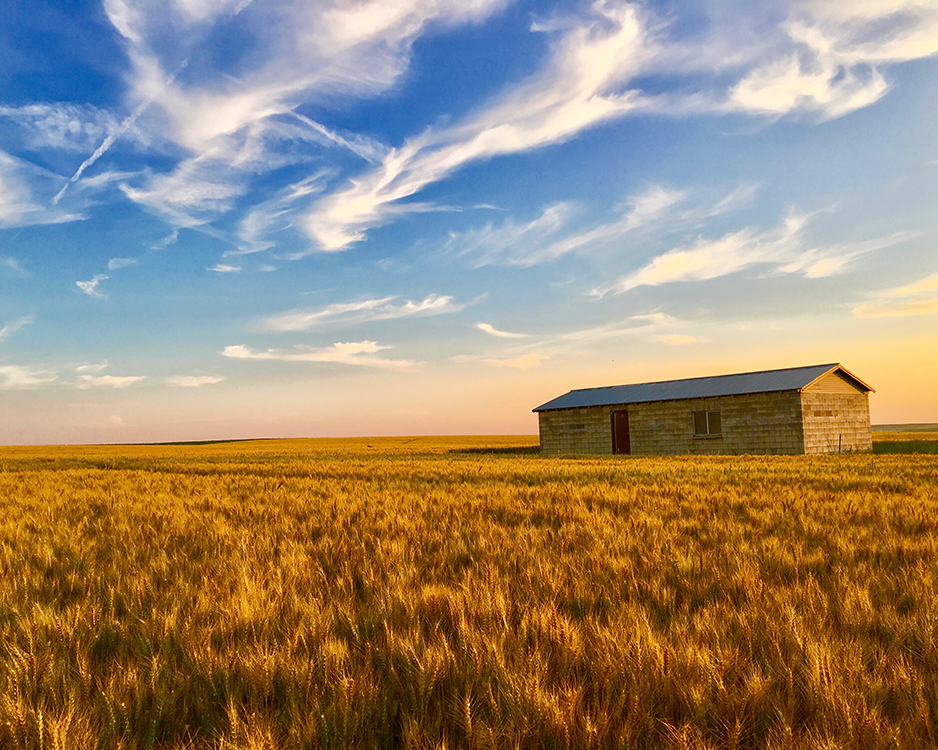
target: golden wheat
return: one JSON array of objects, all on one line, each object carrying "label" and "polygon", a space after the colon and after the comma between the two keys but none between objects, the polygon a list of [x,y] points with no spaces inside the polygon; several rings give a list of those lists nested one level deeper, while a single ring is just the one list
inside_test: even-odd
[{"label": "golden wheat", "polygon": [[544,748],[913,748],[938,746],[938,469],[933,456],[544,459],[530,452],[531,439],[389,438],[351,441],[263,441],[193,446],[0,448],[0,748]]}]

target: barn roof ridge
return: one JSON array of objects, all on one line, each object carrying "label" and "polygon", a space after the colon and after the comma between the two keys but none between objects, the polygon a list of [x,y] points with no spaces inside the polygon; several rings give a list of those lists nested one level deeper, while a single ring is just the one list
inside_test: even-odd
[{"label": "barn roof ridge", "polygon": [[838,362],[815,365],[766,370],[630,384],[604,386],[572,390],[535,408],[534,412],[602,405],[649,402],[794,390],[800,390],[833,371],[841,370],[862,389],[874,390]]},{"label": "barn roof ridge", "polygon": [[626,387],[632,385],[652,385],[678,383],[694,380],[712,380],[720,378],[727,378],[748,375],[757,375],[766,373],[787,372],[795,370],[809,369],[825,367],[829,368],[841,367],[840,363],[821,364],[786,368],[777,368],[737,373],[727,373],[719,375],[702,376],[654,381],[646,381],[641,383],[627,384],[618,384],[586,388],[572,389],[568,393]]}]

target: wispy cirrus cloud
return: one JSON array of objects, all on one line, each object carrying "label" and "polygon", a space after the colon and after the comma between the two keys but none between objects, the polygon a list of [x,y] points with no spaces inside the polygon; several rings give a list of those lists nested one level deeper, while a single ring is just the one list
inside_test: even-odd
[{"label": "wispy cirrus cloud", "polygon": [[647,35],[638,7],[626,4],[594,3],[591,17],[561,34],[546,68],[476,115],[446,129],[432,129],[389,152],[378,169],[357,179],[353,186],[321,199],[305,219],[305,229],[319,250],[339,250],[365,238],[366,231],[408,211],[406,204],[400,203],[432,183],[440,181],[469,163],[502,155],[524,151],[566,141],[587,128],[612,120],[638,108],[637,92],[629,91],[625,85],[640,69],[648,54]]},{"label": "wispy cirrus cloud", "polygon": [[858,258],[868,253],[895,245],[912,236],[905,232],[871,240],[811,247],[807,245],[802,231],[811,217],[792,213],[777,227],[761,231],[751,227],[728,233],[716,239],[699,238],[693,243],[679,246],[654,258],[636,271],[621,277],[613,283],[593,290],[595,297],[611,293],[619,294],[641,286],[651,286],[679,282],[704,281],[736,273],[757,266],[769,266],[779,273],[797,273],[807,278],[822,278],[843,272]]},{"label": "wispy cirrus cloud", "polygon": [[13,365],[0,365],[0,390],[27,390],[56,381],[57,374],[32,367]]},{"label": "wispy cirrus cloud", "polygon": [[142,381],[146,379],[146,376],[125,376],[103,375],[95,375],[81,374],[75,384],[76,387],[83,390],[92,388],[105,387],[120,389],[125,388]]},{"label": "wispy cirrus cloud", "polygon": [[399,297],[393,296],[347,303],[336,303],[317,308],[302,310],[291,310],[264,318],[260,323],[265,330],[280,332],[310,330],[316,327],[328,324],[350,324],[410,317],[423,317],[457,312],[465,308],[465,304],[455,303],[452,297],[447,295],[430,294],[422,300],[398,302]]},{"label": "wispy cirrus cloud", "polygon": [[106,299],[107,296],[98,289],[98,286],[101,281],[109,279],[109,276],[102,274],[97,274],[92,279],[85,281],[76,281],[75,283],[84,294],[99,299]]},{"label": "wispy cirrus cloud", "polygon": [[201,376],[171,376],[164,379],[165,383],[178,387],[195,388],[219,383],[226,380],[225,376],[210,376],[205,375]]},{"label": "wispy cirrus cloud", "polygon": [[527,334],[515,333],[505,331],[497,329],[486,323],[476,323],[473,327],[488,334],[499,338],[518,339],[527,338]]},{"label": "wispy cirrus cloud", "polygon": [[330,346],[323,347],[295,346],[291,349],[274,349],[258,350],[242,345],[230,345],[225,347],[221,354],[232,359],[278,361],[282,362],[329,363],[380,369],[401,370],[410,370],[418,367],[423,363],[409,360],[397,360],[374,356],[379,352],[390,349],[390,346],[380,346],[375,341],[366,341],[359,342],[337,342]]},{"label": "wispy cirrus cloud", "polygon": [[321,170],[281,189],[271,198],[252,207],[239,222],[237,232],[237,249],[226,251],[225,256],[253,254],[276,247],[276,242],[273,238],[278,233],[291,228],[291,212],[297,202],[301,202],[322,191],[326,180],[332,173],[328,170]]},{"label": "wispy cirrus cloud", "polygon": [[[446,27],[479,21],[499,9],[504,0],[443,0],[431,3],[413,0],[391,3],[378,0],[349,4],[335,0],[311,4],[297,0],[268,3],[221,2],[192,5],[181,3],[157,6],[142,0],[105,0],[105,13],[122,38],[133,69],[129,77],[135,103],[132,125],[142,122],[190,154],[171,174],[147,176],[139,185],[124,187],[127,197],[163,214],[177,226],[198,226],[232,210],[235,199],[244,195],[253,177],[289,164],[305,163],[323,149],[339,148],[369,162],[381,159],[387,148],[367,136],[334,130],[296,110],[304,104],[330,99],[367,98],[391,88],[408,67],[411,47],[427,26]],[[210,32],[225,27],[235,54],[215,59],[195,54]],[[241,66],[238,51],[247,45],[252,51],[250,67]]]},{"label": "wispy cirrus cloud", "polygon": [[497,227],[490,223],[483,227],[462,233],[452,233],[446,243],[445,248],[461,256],[468,256],[473,267],[489,265],[506,265],[529,266],[553,257],[544,249],[553,246],[558,234],[565,229],[578,211],[574,204],[561,202],[549,205],[542,210],[541,214],[530,221],[520,224],[509,218]]},{"label": "wispy cirrus cloud", "polygon": [[874,299],[856,306],[852,311],[854,316],[860,318],[874,318],[901,317],[938,314],[938,274],[934,274],[913,283],[885,290],[875,295]]},{"label": "wispy cirrus cloud", "polygon": [[104,360],[103,362],[97,363],[88,363],[75,366],[75,371],[81,373],[99,373],[105,370],[109,365],[108,361]]},{"label": "wispy cirrus cloud", "polygon": [[23,316],[0,327],[0,341],[6,338],[34,322],[33,316]]},{"label": "wispy cirrus cloud", "polygon": [[[938,10],[914,0],[889,3],[877,12],[871,5],[853,13],[845,3],[837,13],[829,10],[830,4],[806,4],[794,10],[778,36],[753,45],[728,37],[710,36],[695,45],[668,39],[668,26],[631,3],[595,3],[589,16],[538,26],[561,35],[545,68],[475,115],[448,128],[429,130],[388,153],[379,168],[358,178],[352,186],[322,198],[305,219],[306,230],[318,250],[340,250],[364,239],[369,229],[382,225],[408,210],[405,200],[471,162],[563,142],[585,129],[641,111],[725,113],[734,112],[775,117],[812,110],[829,119],[875,103],[889,87],[880,67],[890,63],[935,55],[938,48]],[[676,74],[698,74],[704,81],[697,90],[678,89],[665,95],[647,94],[636,85],[642,75]],[[539,221],[525,228],[506,224],[503,233],[536,236],[560,209],[551,206]],[[873,30],[880,30],[878,41],[869,42]]]},{"label": "wispy cirrus cloud", "polygon": [[[310,5],[299,0],[155,4],[141,0],[106,0],[103,10],[123,41],[130,66],[125,114],[62,102],[0,108],[0,114],[33,139],[32,146],[88,155],[68,182],[57,176],[55,202],[69,185],[90,184],[86,171],[119,139],[132,141],[135,147],[184,154],[169,171],[145,171],[120,181],[124,195],[179,227],[206,228],[224,215],[245,211],[233,242],[241,253],[268,250],[278,244],[277,230],[302,228],[314,245],[289,257],[319,250],[341,250],[365,238],[370,229],[429,206],[408,199],[471,163],[563,142],[588,129],[637,112],[744,114],[771,117],[810,112],[834,118],[877,101],[888,88],[887,66],[937,53],[938,10],[920,0],[891,0],[878,4],[795,2],[785,22],[770,29],[763,24],[713,25],[713,30],[690,44],[648,6],[613,0],[595,4],[572,16],[537,21],[531,31],[551,35],[551,50],[546,63],[474,113],[448,126],[434,126],[393,149],[364,134],[337,130],[303,113],[309,104],[373,97],[392,88],[409,68],[413,44],[429,29],[449,28],[484,20],[502,8],[507,0],[369,1],[351,5],[335,0]],[[252,186],[286,165],[318,164],[324,150],[335,149],[378,166],[310,204],[310,196],[280,205],[256,199]],[[13,192],[22,199],[0,203],[0,226],[74,220],[83,216],[87,201],[72,202],[73,210],[50,212],[36,190]],[[610,226],[565,239],[528,255],[492,252],[480,261],[526,265],[558,256],[627,227]],[[554,204],[537,223],[481,229],[495,247],[515,233],[533,241],[570,204]],[[200,46],[213,34],[226,38],[233,55],[199,55]],[[649,76],[675,84],[666,95],[642,90]],[[759,28],[756,42],[739,30]]]},{"label": "wispy cirrus cloud", "polygon": [[217,273],[237,273],[243,270],[241,266],[238,266],[219,263],[211,267],[206,268],[206,270]]},{"label": "wispy cirrus cloud", "polygon": [[667,227],[668,231],[699,224],[703,221],[738,209],[750,201],[756,190],[752,184],[743,184],[715,199],[699,190],[697,196],[688,190],[677,190],[656,184],[628,198],[614,210],[617,216],[610,221],[595,223],[587,228],[572,228],[579,207],[569,203],[558,203],[546,207],[539,216],[527,223],[519,224],[510,219],[497,227],[489,224],[482,228],[451,234],[445,248],[471,259],[473,266],[502,265],[526,267],[555,260],[572,252],[591,252],[611,245],[637,230]]},{"label": "wispy cirrus cloud", "polygon": [[134,266],[139,264],[139,259],[131,257],[116,257],[109,259],[107,264],[107,268],[112,271]]},{"label": "wispy cirrus cloud", "polygon": [[0,150],[0,229],[25,226],[65,223],[86,218],[80,211],[70,211],[47,205],[43,200],[61,180],[58,176]]}]

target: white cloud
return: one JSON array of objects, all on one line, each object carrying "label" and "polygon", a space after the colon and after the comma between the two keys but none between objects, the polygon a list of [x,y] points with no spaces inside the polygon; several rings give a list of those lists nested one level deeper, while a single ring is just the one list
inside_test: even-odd
[{"label": "white cloud", "polygon": [[94,363],[79,365],[74,368],[78,373],[100,373],[109,366],[108,361],[106,360],[100,363]]},{"label": "white cloud", "polygon": [[730,89],[726,109],[772,115],[816,111],[826,118],[838,117],[877,102],[890,87],[881,69],[886,64],[938,55],[938,5],[918,0],[861,0],[857,2],[796,2],[794,12],[781,27],[785,35],[779,43],[780,54],[759,62]]},{"label": "white cloud", "polygon": [[[42,169],[0,151],[0,228],[63,223],[85,218],[82,214],[48,207],[41,200],[42,194],[48,192],[60,178]],[[41,195],[36,197],[37,192]]]},{"label": "white cloud", "polygon": [[861,242],[835,244],[806,250],[797,254],[791,261],[780,266],[778,270],[783,273],[800,273],[807,278],[822,278],[838,274],[844,271],[856,260],[866,254],[893,246],[912,237],[912,233],[900,232],[889,236]]},{"label": "white cloud", "polygon": [[179,227],[175,228],[166,236],[148,244],[151,249],[157,250],[161,250],[178,241]]},{"label": "white cloud", "polygon": [[[23,146],[32,151],[47,149],[68,152],[84,152],[95,149],[108,135],[118,129],[120,120],[112,113],[90,105],[65,102],[35,103],[18,107],[0,106],[0,117],[17,125],[16,135],[22,139]],[[131,134],[134,141],[146,141],[144,134],[134,130]]]},{"label": "white cloud", "polygon": [[757,265],[773,265],[778,273],[799,273],[807,278],[821,278],[841,273],[855,260],[865,254],[891,246],[908,239],[911,235],[902,233],[867,241],[806,248],[801,232],[809,217],[792,214],[778,227],[764,231],[748,228],[726,234],[718,239],[699,238],[693,244],[680,246],[654,258],[647,264],[610,285],[594,289],[593,294],[599,296],[612,292],[619,294],[641,286],[655,286],[667,283],[708,280],[739,272]]},{"label": "white cloud", "polygon": [[245,255],[264,251],[276,246],[276,242],[269,238],[275,233],[291,228],[290,213],[293,204],[323,191],[324,182],[331,173],[323,169],[312,175],[287,186],[276,193],[274,197],[251,208],[240,221],[237,230],[237,250],[226,251],[225,255]]},{"label": "white cloud", "polygon": [[0,328],[0,340],[3,340],[24,327],[32,323],[34,320],[33,316],[24,316],[9,323],[4,324],[2,328]]},{"label": "white cloud", "polygon": [[[247,210],[237,230],[238,254],[268,250],[276,243],[272,233],[295,228],[304,230],[318,250],[341,250],[364,238],[370,229],[429,206],[406,200],[472,162],[564,142],[589,128],[640,111],[742,113],[774,117],[811,111],[833,118],[877,101],[888,88],[887,65],[936,54],[938,47],[938,8],[922,0],[864,0],[858,3],[794,2],[787,20],[768,28],[758,8],[739,7],[735,14],[750,20],[718,24],[722,3],[708,9],[716,20],[690,43],[669,19],[657,19],[645,4],[601,0],[571,17],[537,21],[531,30],[552,34],[553,44],[545,65],[472,114],[445,126],[435,126],[391,149],[364,135],[336,130],[297,111],[303,105],[373,97],[398,84],[409,65],[413,43],[426,32],[485,20],[508,0],[344,0],[251,2],[247,0],[176,0],[167,4],[139,0],[105,0],[107,18],[122,37],[131,66],[126,116],[63,104],[19,108],[8,115],[34,124],[44,142],[68,150],[97,148],[72,177],[73,182],[120,136],[141,143],[166,142],[187,155],[169,174],[145,173],[121,185],[128,198],[160,213],[177,227],[202,228],[251,199],[253,181],[287,165],[319,164],[323,148],[344,150],[378,166],[309,205],[312,192],[289,201],[266,201]],[[537,239],[563,209],[561,203],[530,224],[487,227],[465,237],[466,248],[475,244],[482,262],[529,265],[615,237],[630,228],[627,218],[567,238],[556,228],[550,242],[538,246]],[[213,60],[194,53],[210,33],[227,34],[253,49],[250,67],[237,55]],[[645,79],[667,80],[678,74],[672,93],[660,96],[639,90]],[[523,252],[511,253],[513,234],[531,243]],[[631,220],[641,220],[643,205],[635,204]]]},{"label": "white cloud", "polygon": [[343,323],[348,324],[408,317],[422,317],[457,312],[465,308],[464,304],[454,303],[451,296],[431,294],[422,300],[415,302],[410,300],[397,304],[393,301],[400,299],[395,296],[349,303],[337,303],[314,309],[289,311],[268,317],[262,320],[262,324],[265,329],[279,332],[308,330],[325,324]]},{"label": "white cloud", "polygon": [[474,327],[488,334],[496,337],[513,339],[526,338],[527,334],[512,333],[496,329],[488,323],[476,323]]},{"label": "white cloud", "polygon": [[673,316],[663,312],[658,311],[652,313],[633,315],[631,319],[647,323],[650,326],[670,327],[681,323],[681,321]]},{"label": "white cloud", "polygon": [[100,299],[106,299],[106,295],[99,291],[97,288],[100,282],[109,278],[107,275],[99,274],[94,276],[91,280],[85,281],[75,281],[76,285],[86,294],[92,297]]},{"label": "white cloud", "polygon": [[109,260],[107,265],[108,269],[112,271],[134,266],[139,264],[139,259],[131,257],[114,257]]},{"label": "white cloud", "polygon": [[359,134],[343,134],[327,128],[323,125],[294,111],[293,116],[310,128],[316,139],[326,144],[335,145],[348,150],[368,161],[374,163],[380,161],[388,152],[388,147],[375,140]]},{"label": "white cloud", "polygon": [[127,183],[121,185],[121,189],[128,198],[161,214],[178,228],[193,228],[200,227],[232,209],[237,199],[245,194],[248,185],[240,178],[237,172],[215,158],[204,157],[186,160],[169,173],[148,176],[145,180],[145,187],[136,188]]},{"label": "white cloud", "polygon": [[[133,69],[130,75],[135,110],[120,126],[137,127],[140,120],[192,155],[171,175],[154,175],[142,185],[126,189],[127,196],[162,213],[177,226],[201,225],[232,209],[234,198],[244,195],[253,177],[284,165],[308,162],[324,148],[343,148],[369,161],[381,159],[387,148],[362,135],[337,132],[295,111],[303,103],[374,96],[394,85],[408,67],[411,46],[430,24],[437,28],[480,21],[501,7],[505,0],[367,0],[363,2],[286,0],[253,4],[247,1],[151,3],[144,0],[105,0],[105,10],[114,28],[122,35]],[[210,30],[220,29],[252,47],[254,65],[248,69],[223,59],[188,63]],[[95,154],[108,147],[106,140]]]},{"label": "white cloud", "polygon": [[173,376],[163,379],[168,384],[181,387],[197,388],[202,386],[220,383],[226,379],[224,376]]},{"label": "white cloud", "polygon": [[652,336],[654,340],[668,345],[679,346],[701,343],[708,343],[710,339],[703,337],[699,337],[683,334],[661,334]]},{"label": "white cloud", "polygon": [[107,420],[108,426],[113,429],[119,429],[124,427],[124,422],[122,418],[118,415],[110,415]]},{"label": "white cloud", "polygon": [[206,270],[218,273],[236,273],[242,271],[242,267],[224,264],[219,263],[212,267],[206,268]]},{"label": "white cloud", "polygon": [[56,381],[56,374],[28,367],[13,365],[0,365],[0,390],[25,390]]},{"label": "white cloud", "polygon": [[471,257],[474,267],[489,265],[529,266],[554,260],[572,252],[589,252],[611,245],[633,231],[655,227],[672,231],[682,226],[695,225],[706,219],[733,211],[750,201],[756,190],[752,184],[743,184],[718,198],[701,194],[692,202],[690,191],[673,189],[656,185],[626,199],[616,210],[619,215],[612,220],[578,231],[570,231],[570,226],[579,209],[571,203],[557,203],[546,207],[538,217],[525,224],[516,224],[511,218],[496,228],[491,223],[482,228],[451,234],[446,243],[446,248]]},{"label": "white cloud", "polygon": [[618,220],[597,226],[589,230],[561,239],[542,249],[538,254],[540,258],[555,258],[575,250],[585,249],[620,238],[627,233],[672,215],[672,209],[687,198],[687,192],[668,189],[661,186],[654,186],[644,192],[630,198],[626,203],[624,215]]},{"label": "white cloud", "polygon": [[938,273],[913,283],[885,290],[877,294],[875,299],[854,307],[853,316],[861,318],[901,317],[938,314]]},{"label": "white cloud", "polygon": [[406,360],[394,360],[371,356],[381,351],[392,348],[388,346],[380,346],[371,340],[360,342],[337,342],[331,346],[323,347],[296,346],[289,350],[279,349],[255,350],[243,345],[227,345],[220,354],[230,358],[239,359],[293,362],[307,362],[332,363],[381,369],[408,370],[416,368],[423,363]]},{"label": "white cloud", "polygon": [[87,389],[97,387],[125,388],[133,384],[144,380],[146,376],[123,376],[101,375],[80,375],[76,385],[79,389]]},{"label": "white cloud", "polygon": [[793,238],[792,233],[783,233],[775,238],[758,235],[749,229],[723,235],[719,240],[698,239],[693,245],[677,248],[657,257],[637,271],[621,278],[609,287],[597,289],[594,293],[601,295],[611,291],[621,293],[643,285],[653,286],[679,281],[692,281],[707,280],[739,271],[754,264],[766,261],[774,253],[776,258],[789,248],[781,248],[781,244],[791,244]]},{"label": "white cloud", "polygon": [[540,367],[543,360],[549,359],[546,355],[534,353],[529,353],[518,357],[506,359],[488,359],[482,360],[487,364],[498,367],[507,367],[517,369],[532,369]]},{"label": "white cloud", "polygon": [[[667,25],[642,16],[637,5],[596,2],[590,18],[541,24],[561,37],[544,69],[471,118],[444,129],[431,129],[388,153],[379,168],[358,178],[352,186],[321,199],[306,218],[305,228],[319,250],[339,250],[364,239],[368,230],[409,211],[404,200],[471,162],[563,142],[585,129],[642,110],[725,113],[741,111],[749,114],[778,116],[807,111],[819,112],[825,117],[837,117],[876,102],[889,87],[880,69],[883,64],[933,55],[938,51],[938,8],[908,2],[878,13],[868,10],[834,19],[808,9],[794,12],[779,34],[752,43],[718,34],[739,33],[733,24],[725,25],[732,31],[714,32],[698,48],[666,39]],[[647,96],[637,88],[629,89],[643,75],[666,75],[672,72],[705,76],[696,91]],[[506,235],[519,229],[508,224]]]},{"label": "white cloud", "polygon": [[549,246],[561,230],[565,228],[577,211],[572,203],[555,203],[544,208],[539,216],[527,223],[517,224],[510,218],[497,228],[490,223],[482,228],[451,234],[446,244],[447,249],[455,250],[458,254],[471,256],[474,268],[492,264],[529,266],[550,258],[544,250],[545,246]]},{"label": "white cloud", "polygon": [[304,223],[309,235],[319,250],[338,250],[363,239],[367,230],[409,210],[401,201],[471,162],[566,141],[585,129],[624,115],[637,108],[636,94],[625,89],[626,82],[639,71],[648,53],[645,30],[635,5],[593,4],[593,16],[561,35],[546,68],[478,114],[454,126],[439,130],[430,130],[388,153],[378,169],[356,180],[353,186],[318,201]]}]

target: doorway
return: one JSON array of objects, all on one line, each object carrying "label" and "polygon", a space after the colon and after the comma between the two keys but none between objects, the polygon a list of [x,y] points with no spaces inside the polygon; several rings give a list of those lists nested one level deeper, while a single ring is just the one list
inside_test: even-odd
[{"label": "doorway", "polygon": [[612,438],[613,454],[627,455],[631,454],[630,445],[629,416],[627,411],[617,411],[612,413]]}]

